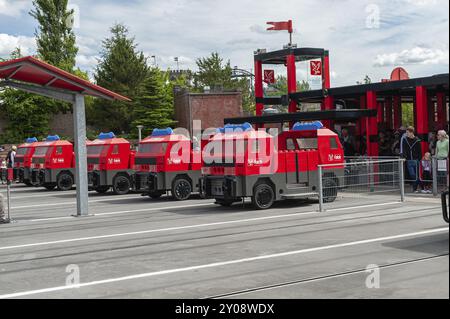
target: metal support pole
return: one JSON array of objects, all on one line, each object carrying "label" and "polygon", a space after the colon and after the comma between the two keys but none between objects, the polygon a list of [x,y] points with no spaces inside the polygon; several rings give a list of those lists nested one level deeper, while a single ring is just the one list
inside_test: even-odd
[{"label": "metal support pole", "polygon": [[433,188],[433,194],[434,196],[438,196],[438,161],[436,157],[433,157],[432,162],[432,170]]},{"label": "metal support pole", "polygon": [[74,109],[75,151],[76,173],[77,208],[77,212],[76,216],[89,216],[88,205],[88,184],[87,161],[86,138],[86,126],[85,107],[84,96],[80,94],[75,94],[75,101],[73,105]]},{"label": "metal support pole", "polygon": [[404,164],[405,160],[399,160],[398,164],[399,166],[399,184],[400,188],[401,202],[404,202],[405,200],[405,187],[404,168]]},{"label": "metal support pole", "polygon": [[11,220],[11,212],[10,214],[11,206],[11,191],[10,193],[11,185],[11,181],[8,180],[7,185],[7,222],[10,222]]},{"label": "metal support pole", "polygon": [[369,159],[369,183],[370,191],[372,194],[375,190],[374,189],[375,176],[374,175],[374,162],[373,164],[372,159]]},{"label": "metal support pole", "polygon": [[323,191],[322,174],[323,169],[319,164],[318,169],[318,178],[319,196],[319,212],[324,212],[323,205]]}]

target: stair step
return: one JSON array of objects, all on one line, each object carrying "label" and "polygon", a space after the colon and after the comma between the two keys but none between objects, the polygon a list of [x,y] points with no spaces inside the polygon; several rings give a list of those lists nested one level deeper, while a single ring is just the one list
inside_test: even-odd
[{"label": "stair step", "polygon": [[282,199],[298,199],[312,197],[318,197],[319,194],[316,192],[307,192],[307,193],[289,194],[281,195]]}]

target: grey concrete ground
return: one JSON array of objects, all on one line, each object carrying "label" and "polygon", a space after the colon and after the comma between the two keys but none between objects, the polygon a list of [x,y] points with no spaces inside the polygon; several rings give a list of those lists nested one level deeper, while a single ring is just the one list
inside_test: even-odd
[{"label": "grey concrete ground", "polygon": [[[0,225],[0,298],[295,298],[449,298],[449,242],[448,225],[442,221],[438,198],[408,198],[407,203],[397,203],[398,196],[393,195],[368,198],[345,196],[335,203],[326,205],[327,212],[317,214],[317,201],[298,201],[278,203],[272,210],[255,212],[249,205],[229,208],[218,207],[210,200],[193,199],[185,202],[176,202],[167,197],[155,201],[137,194],[119,196],[90,194],[90,207],[93,217],[75,218],[69,216],[75,213],[75,192],[50,192],[15,185],[12,192],[12,218],[17,222],[7,225]],[[370,278],[379,278],[379,288],[369,289],[366,284]],[[378,265],[378,270],[366,271],[368,265]],[[0,194],[5,192],[4,186],[0,186]],[[80,282],[75,281],[79,274]]]}]

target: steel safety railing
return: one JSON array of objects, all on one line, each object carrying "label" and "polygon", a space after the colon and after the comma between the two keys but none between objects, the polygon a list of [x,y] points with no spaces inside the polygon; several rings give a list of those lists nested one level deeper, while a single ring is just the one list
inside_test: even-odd
[{"label": "steel safety railing", "polygon": [[[430,162],[428,167],[425,167],[423,161],[406,161],[404,169],[405,171],[405,182],[411,184],[416,182],[422,190],[428,190],[430,194],[437,196],[449,187],[449,159],[440,159],[433,157]],[[411,171],[415,171],[412,175]]]},{"label": "steel safety railing", "polygon": [[394,201],[404,201],[405,196],[404,185],[404,159],[386,159],[382,160],[370,158],[360,159],[357,161],[348,161],[343,164],[319,165],[319,211],[324,211],[332,202],[334,207],[339,207],[356,206],[389,202]]}]

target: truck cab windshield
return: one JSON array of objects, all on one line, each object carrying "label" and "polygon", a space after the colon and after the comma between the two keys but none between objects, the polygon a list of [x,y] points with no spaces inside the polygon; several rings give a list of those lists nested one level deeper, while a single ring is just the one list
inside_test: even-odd
[{"label": "truck cab windshield", "polygon": [[46,155],[48,150],[49,150],[49,147],[37,147],[35,151],[35,156],[41,156]]},{"label": "truck cab windshield", "polygon": [[100,155],[105,147],[107,146],[103,145],[94,145],[92,146],[88,146],[87,149],[87,154],[90,155]]},{"label": "truck cab windshield", "polygon": [[23,148],[18,148],[17,151],[17,155],[24,155],[28,154],[28,150],[29,152],[30,148],[25,147]]},{"label": "truck cab windshield", "polygon": [[144,143],[146,144],[141,144],[139,147],[139,154],[154,154],[161,155],[166,153],[168,145],[168,143]]}]

